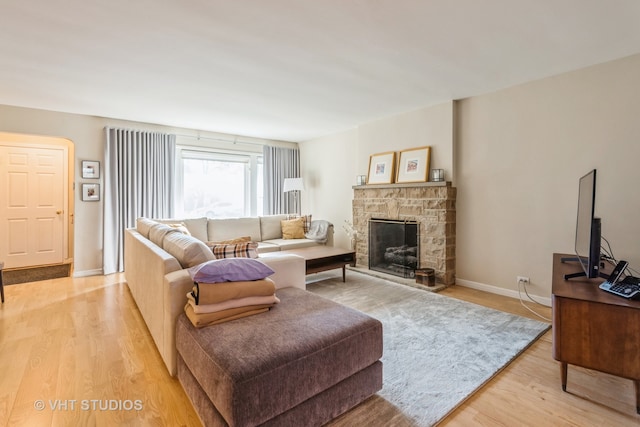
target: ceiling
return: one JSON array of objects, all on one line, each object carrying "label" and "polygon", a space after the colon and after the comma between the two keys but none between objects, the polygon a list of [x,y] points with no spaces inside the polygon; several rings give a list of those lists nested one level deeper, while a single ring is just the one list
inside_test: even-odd
[{"label": "ceiling", "polygon": [[208,131],[288,141],[302,141],[350,129],[366,122],[432,105],[494,91],[506,87],[635,54],[640,52],[640,0],[621,0],[227,0],[0,0],[0,104],[99,116]]}]

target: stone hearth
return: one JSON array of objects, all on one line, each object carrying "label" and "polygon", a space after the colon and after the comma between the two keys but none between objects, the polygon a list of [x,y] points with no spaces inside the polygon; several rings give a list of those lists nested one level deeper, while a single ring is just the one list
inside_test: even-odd
[{"label": "stone hearth", "polygon": [[354,186],[353,213],[353,226],[357,233],[356,250],[356,266],[368,268],[368,223],[370,218],[381,218],[406,221],[415,221],[419,222],[420,248],[420,268],[434,268],[436,277],[436,282],[446,286],[453,285],[455,281],[456,209],[456,188],[452,187],[450,182],[430,183],[391,184]]}]

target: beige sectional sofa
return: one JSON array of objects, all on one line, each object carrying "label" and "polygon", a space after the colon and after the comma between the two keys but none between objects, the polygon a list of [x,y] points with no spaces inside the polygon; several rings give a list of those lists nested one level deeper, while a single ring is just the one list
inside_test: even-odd
[{"label": "beige sectional sofa", "polygon": [[294,249],[322,244],[333,246],[333,226],[328,227],[327,241],[322,243],[308,238],[284,239],[280,222],[287,219],[288,215],[271,215],[269,216],[215,219],[207,218],[185,219],[162,219],[156,221],[168,224],[183,224],[187,228],[191,235],[204,242],[219,242],[246,236],[250,237],[252,241],[258,242],[258,253],[276,252],[281,250]]},{"label": "beige sectional sofa", "polygon": [[[175,338],[176,318],[183,312],[187,299],[186,295],[194,286],[187,269],[206,261],[215,259],[211,250],[204,242],[213,239],[233,238],[247,235],[254,237],[262,236],[261,223],[259,218],[222,220],[200,219],[170,220],[170,224],[183,223],[192,235],[184,234],[177,229],[150,219],[139,218],[136,227],[125,231],[125,275],[129,288],[158,349],[171,375],[176,376],[176,351]],[[268,265],[276,273],[269,277],[274,280],[277,289],[291,287],[305,289],[305,260],[297,255],[279,253],[279,249],[288,245],[277,245],[278,238],[275,230],[265,229],[265,235],[273,238],[259,247],[260,255],[258,259]],[[290,244],[310,245],[319,244],[311,240],[301,239]],[[265,226],[274,225],[276,219],[261,221]]]},{"label": "beige sectional sofa", "polygon": [[[373,395],[382,388],[382,324],[368,315],[305,291],[305,259],[278,249],[317,244],[313,239],[281,239],[275,225],[279,218],[258,219],[208,220],[172,220],[167,224],[143,218],[138,219],[135,229],[125,231],[125,276],[131,292],[170,374],[177,377],[205,426],[271,426],[294,425],[321,426]],[[267,312],[201,328],[194,327],[184,313],[187,295],[194,285],[187,268],[214,259],[213,250],[204,242],[232,239],[248,235],[264,244],[258,259],[275,271],[270,277],[275,283],[280,302]]]}]

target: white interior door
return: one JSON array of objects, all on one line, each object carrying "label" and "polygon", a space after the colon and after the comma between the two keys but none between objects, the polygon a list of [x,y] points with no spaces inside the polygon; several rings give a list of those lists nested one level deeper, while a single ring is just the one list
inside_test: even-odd
[{"label": "white interior door", "polygon": [[64,198],[65,180],[64,167],[65,151],[61,148],[38,148],[0,145],[0,177],[2,181],[0,188],[0,259],[5,260],[5,268],[11,268],[62,263],[64,258]]}]

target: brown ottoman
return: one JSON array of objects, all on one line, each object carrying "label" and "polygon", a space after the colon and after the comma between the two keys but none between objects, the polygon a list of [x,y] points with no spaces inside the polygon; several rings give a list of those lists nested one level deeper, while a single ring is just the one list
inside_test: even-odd
[{"label": "brown ottoman", "polygon": [[183,313],[178,319],[176,337],[178,356],[178,377],[205,426],[303,425],[308,426],[321,425],[343,413],[372,395],[382,388],[382,324],[365,314],[295,287],[277,290],[281,302],[268,312],[196,330]]}]

